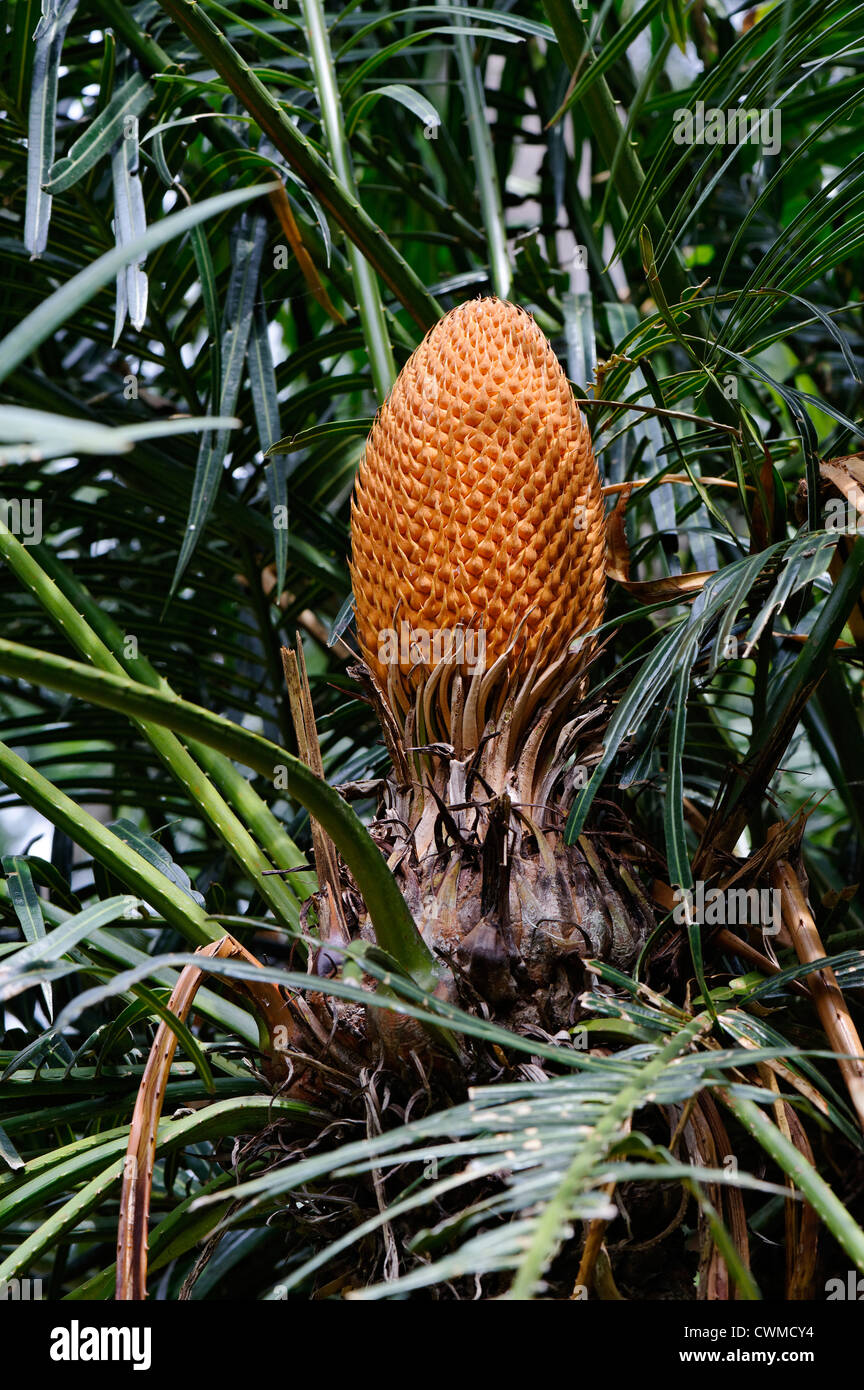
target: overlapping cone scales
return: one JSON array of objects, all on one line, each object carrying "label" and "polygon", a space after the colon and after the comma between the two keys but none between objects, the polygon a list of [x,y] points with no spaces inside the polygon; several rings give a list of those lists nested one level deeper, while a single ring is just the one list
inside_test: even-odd
[{"label": "overlapping cone scales", "polygon": [[404,367],[369,436],[352,503],[352,573],[359,639],[365,659],[386,686],[386,669],[379,657],[380,634],[404,624],[433,635],[475,622],[485,632],[487,666],[507,648],[520,625],[528,660],[542,640],[544,665],[561,654],[578,631],[589,631],[601,622],[604,605],[605,522],[599,479],[588,429],[557,358],[531,316],[510,303],[491,298],[471,301],[452,311],[435,326]]}]

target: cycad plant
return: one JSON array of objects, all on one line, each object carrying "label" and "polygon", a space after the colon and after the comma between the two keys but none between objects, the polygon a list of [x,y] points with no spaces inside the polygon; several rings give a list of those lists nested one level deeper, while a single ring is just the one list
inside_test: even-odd
[{"label": "cycad plant", "polygon": [[632,964],[654,921],[635,864],[616,859],[601,836],[578,845],[565,841],[566,800],[599,746],[603,721],[583,703],[591,645],[605,608],[606,533],[600,481],[588,430],[563,370],[533,320],[510,303],[482,298],[462,305],[440,321],[406,365],[373,427],[360,467],[352,523],[352,567],[362,671],[393,759],[384,813],[374,828],[426,945],[441,959],[439,989],[457,996],[466,986],[476,997],[554,1032],[572,1022],[585,951],[624,967]]},{"label": "cycad plant", "polygon": [[845,0],[759,6],[520,0],[502,7],[147,0],[9,0],[0,19],[3,165],[0,578],[0,912],[0,1280],[38,1281],[50,1298],[820,1299],[864,1264],[860,1201],[864,1076],[858,1016],[864,969],[861,675],[864,477],[859,445],[862,239],[861,7]]}]

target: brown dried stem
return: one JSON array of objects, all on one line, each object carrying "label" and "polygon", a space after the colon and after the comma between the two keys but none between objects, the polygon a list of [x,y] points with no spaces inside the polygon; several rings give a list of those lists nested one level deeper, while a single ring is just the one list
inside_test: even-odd
[{"label": "brown dried stem", "polygon": [[[825,968],[811,973],[807,978],[820,1019],[831,1046],[838,1055],[838,1064],[860,1124],[864,1130],[864,1049],[833,969]],[[827,953],[819,935],[805,895],[797,876],[787,860],[779,859],[772,872],[772,883],[781,893],[783,920],[789,932],[798,958],[804,964],[825,958]]]},{"label": "brown dried stem", "polygon": [[[162,1021],[157,1031],[139,1088],[131,1122],[121,1190],[117,1248],[116,1301],[130,1301],[146,1299],[148,1224],[158,1127],[177,1040],[175,1032]],[[272,1040],[277,1027],[283,1027],[290,1046],[302,1042],[301,1031],[277,985],[269,982],[236,981],[233,985],[253,1000]],[[181,973],[171,995],[168,1007],[182,1022],[186,1020],[197,992],[205,978],[205,972],[191,963]],[[257,966],[259,962],[229,934],[203,947],[196,954],[223,959],[238,957]],[[286,1063],[285,1048],[273,1050],[273,1058],[281,1056]]]}]

